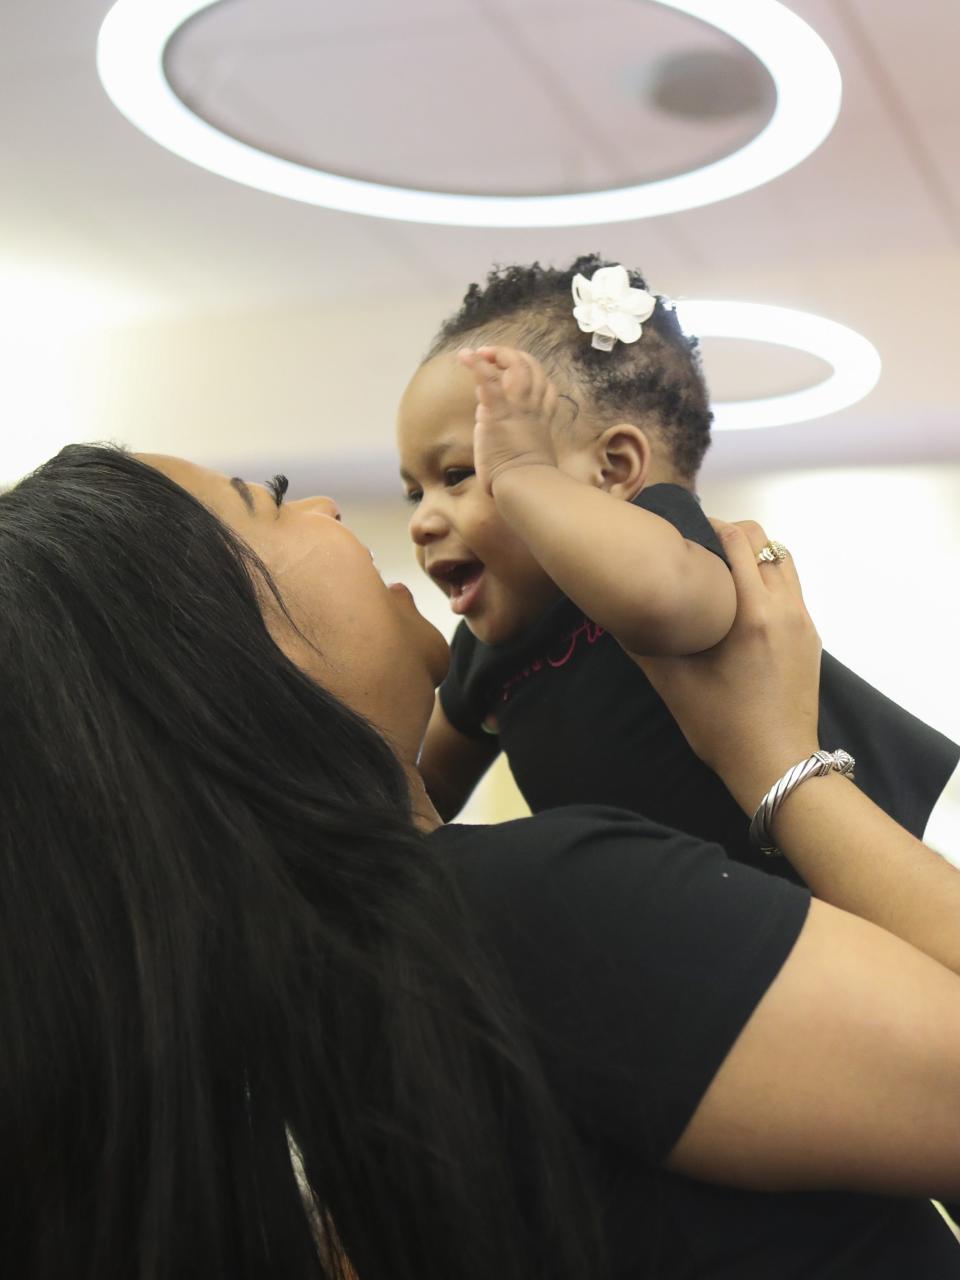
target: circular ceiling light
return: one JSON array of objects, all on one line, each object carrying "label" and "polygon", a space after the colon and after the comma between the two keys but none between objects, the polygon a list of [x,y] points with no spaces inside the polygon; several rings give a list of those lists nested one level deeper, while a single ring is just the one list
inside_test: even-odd
[{"label": "circular ceiling light", "polygon": [[776,87],[777,105],[766,127],[742,148],[723,158],[689,172],[629,187],[570,194],[501,197],[415,190],[345,177],[287,160],[239,141],[197,117],[173,91],[163,71],[164,52],[171,38],[187,21],[219,0],[118,0],[106,15],[98,36],[97,65],[102,85],[115,106],[130,122],[166,149],[216,174],[269,193],[342,211],[430,224],[502,227],[533,227],[591,225],[639,219],[702,206],[749,191],[790,170],[820,145],[838,117],[841,95],[840,71],[828,47],[807,24],[778,0],[739,0],[722,6],[715,0],[652,0],[703,21],[738,41],[765,65]]},{"label": "circular ceiling light", "polygon": [[779,396],[713,404],[715,430],[755,429],[809,421],[843,409],[865,397],[875,385],[881,372],[881,359],[875,347],[861,335],[841,324],[808,313],[764,304],[690,300],[675,303],[678,319],[685,332],[700,337],[716,337],[751,340],[788,347],[820,357],[834,368],[831,376],[809,388]]}]

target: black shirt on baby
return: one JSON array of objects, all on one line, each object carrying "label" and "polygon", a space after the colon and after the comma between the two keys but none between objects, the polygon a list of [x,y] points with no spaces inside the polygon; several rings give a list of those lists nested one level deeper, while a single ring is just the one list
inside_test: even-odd
[{"label": "black shirt on baby", "polygon": [[[695,757],[666,708],[638,666],[610,636],[564,597],[549,609],[520,639],[497,647],[481,643],[462,622],[453,637],[451,669],[439,692],[448,721],[466,736],[484,737],[483,723],[493,720],[519,789],[534,813],[563,804],[606,804],[631,809],[656,822],[720,843],[732,857],[794,879],[795,875],[784,859],[761,856],[748,843],[749,822],[715,774]],[[828,751],[842,746],[856,758],[856,783],[869,797],[915,836],[921,836],[934,806],[960,759],[960,747],[888,699],[827,653],[822,654],[819,741]],[[633,503],[670,521],[682,535],[724,558],[720,544],[695,495],[678,485],[658,484],[642,490]]]},{"label": "black shirt on baby", "polygon": [[602,1202],[613,1280],[946,1280],[960,1278],[960,1247],[930,1202],[824,1191],[771,1194],[696,1182],[661,1168],[730,1049],[789,955],[807,917],[809,891],[729,860],[720,848],[658,826],[627,812],[585,806],[559,809],[491,827],[446,826],[429,836],[449,863],[481,942],[515,992],[551,1088],[579,1137]]}]

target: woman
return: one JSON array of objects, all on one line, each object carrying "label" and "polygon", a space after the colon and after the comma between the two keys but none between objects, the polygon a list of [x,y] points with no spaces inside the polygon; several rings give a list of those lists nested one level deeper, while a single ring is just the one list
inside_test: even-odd
[{"label": "woman", "polygon": [[[177,460],[72,446],[0,499],[0,798],[0,1000],[4,1137],[3,1266],[19,1276],[359,1276],[361,1280],[615,1276],[960,1276],[960,1250],[923,1196],[960,1192],[960,978],[960,960],[936,913],[960,906],[950,868],[923,864],[939,903],[902,921],[915,946],[782,882],[726,861],[720,851],[615,811],[561,810],[499,828],[438,828],[415,769],[446,647],[402,588],[387,588],[328,498],[282,504],[284,484],[247,485]],[[786,576],[770,585],[737,553],[745,619],[724,656],[692,669],[660,664],[653,673],[693,741],[746,805],[815,744],[816,637],[793,620]],[[867,915],[886,907],[860,885],[860,824],[875,824],[844,779],[804,784],[778,814],[773,833],[788,855],[805,859]],[[885,876],[909,839],[896,828],[870,825],[870,876]],[[703,689],[732,715],[725,747],[697,705]],[[753,721],[732,709],[760,672],[769,690]]]}]

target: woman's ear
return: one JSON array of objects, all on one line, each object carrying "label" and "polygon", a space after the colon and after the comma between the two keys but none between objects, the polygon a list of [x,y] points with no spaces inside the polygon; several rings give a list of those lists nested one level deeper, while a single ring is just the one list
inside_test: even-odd
[{"label": "woman's ear", "polygon": [[638,427],[630,423],[620,423],[606,429],[595,443],[599,485],[613,496],[629,502],[645,485],[650,468],[652,452],[648,436]]}]

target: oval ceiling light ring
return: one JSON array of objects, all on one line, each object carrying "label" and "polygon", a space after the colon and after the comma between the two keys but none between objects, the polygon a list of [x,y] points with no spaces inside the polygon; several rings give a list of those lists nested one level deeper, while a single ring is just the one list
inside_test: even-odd
[{"label": "oval ceiling light ring", "polygon": [[876,349],[864,336],[834,321],[800,311],[757,303],[688,300],[675,302],[678,319],[685,332],[700,337],[718,337],[748,340],[783,346],[817,356],[834,367],[831,376],[806,389],[779,396],[713,404],[715,430],[757,429],[810,421],[844,409],[864,398],[875,387],[881,372],[881,359]]},{"label": "oval ceiling light ring", "polygon": [[813,152],[831,131],[840,109],[841,76],[830,50],[812,28],[778,0],[739,0],[722,6],[715,0],[652,0],[656,3],[696,18],[735,39],[765,65],[777,89],[776,108],[763,130],[736,152],[689,172],[629,187],[580,193],[534,196],[486,196],[416,190],[349,178],[292,162],[239,141],[196,116],[173,91],[164,73],[164,53],[171,38],[187,21],[220,0],[117,0],[105,17],[98,36],[97,69],[104,88],[114,105],[131,123],[166,149],[220,176],[269,193],[342,211],[427,224],[498,227],[535,227],[596,225],[651,217],[710,204],[752,190],[789,170]]}]

